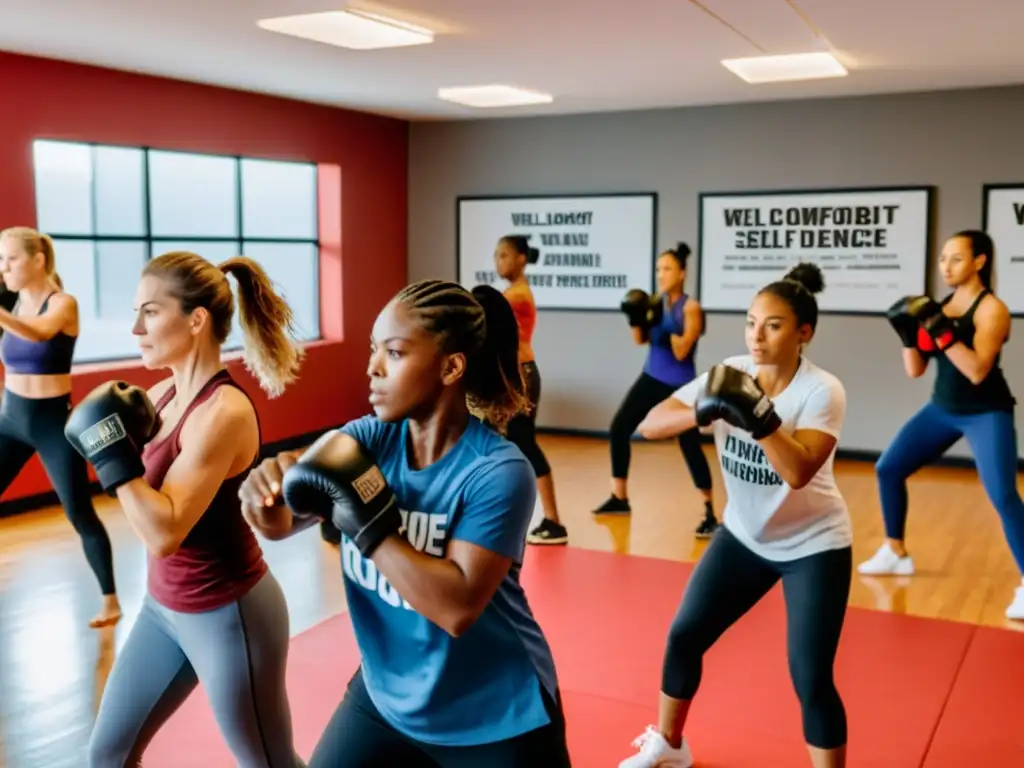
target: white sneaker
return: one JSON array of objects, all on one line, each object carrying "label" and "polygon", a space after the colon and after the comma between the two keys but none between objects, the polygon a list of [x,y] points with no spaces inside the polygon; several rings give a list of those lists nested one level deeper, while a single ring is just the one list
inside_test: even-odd
[{"label": "white sneaker", "polygon": [[1006,610],[1005,614],[1008,619],[1024,621],[1024,583],[1015,590],[1015,596],[1013,602]]},{"label": "white sneaker", "polygon": [[914,574],[914,567],[913,562],[909,555],[901,557],[894,552],[887,540],[881,546],[871,558],[858,566],[858,572],[864,575],[889,575],[908,576]]},{"label": "white sneaker", "polygon": [[693,758],[689,747],[684,738],[679,749],[672,748],[667,741],[653,725],[649,725],[643,734],[633,741],[633,746],[639,748],[639,753],[626,759],[619,764],[619,768],[691,768],[693,764]]}]

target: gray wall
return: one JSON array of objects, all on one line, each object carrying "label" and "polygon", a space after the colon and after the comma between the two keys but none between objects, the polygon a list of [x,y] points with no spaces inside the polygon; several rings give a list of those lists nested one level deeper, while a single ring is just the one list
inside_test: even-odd
[{"label": "gray wall", "polygon": [[[544,118],[413,124],[410,136],[409,215],[409,279],[455,278],[455,197],[464,194],[511,194],[646,191],[659,192],[658,248],[684,238],[697,252],[697,197],[701,191],[913,184],[934,184],[937,189],[936,247],[956,229],[981,226],[982,183],[1024,181],[1024,87],[837,100],[777,103]],[[534,344],[544,384],[538,424],[558,428],[605,431],[621,398],[642,367],[645,349],[633,345],[622,316],[616,313],[540,312]],[[811,358],[843,379],[848,391],[848,413],[841,448],[880,452],[897,429],[929,396],[933,373],[912,382],[902,373],[899,342],[883,317],[825,316],[809,351]],[[744,350],[741,316],[711,315],[698,354],[698,369]],[[1005,348],[1003,365],[1014,391],[1024,396],[1024,365],[1016,338]],[[950,455],[970,456],[966,443],[961,440]],[[696,255],[692,259],[687,289],[694,291]],[[937,296],[946,290],[934,273],[931,288]]]}]

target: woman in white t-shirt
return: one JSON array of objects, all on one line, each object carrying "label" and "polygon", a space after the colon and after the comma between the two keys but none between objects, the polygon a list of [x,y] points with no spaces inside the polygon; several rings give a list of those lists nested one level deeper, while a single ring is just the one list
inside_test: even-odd
[{"label": "woman in white t-shirt", "polygon": [[833,666],[848,601],[852,568],[852,532],[847,508],[834,480],[833,461],[847,406],[842,382],[803,357],[802,350],[813,338],[819,311],[814,295],[824,288],[820,270],[812,264],[800,264],[780,281],[768,285],[756,295],[747,314],[746,343],[750,354],[730,358],[680,389],[650,412],[638,430],[648,439],[667,439],[695,426],[712,425],[728,498],[723,523],[693,572],[667,638],[657,727],[652,726],[634,743],[640,751],[622,762],[619,768],[689,768],[694,760],[682,733],[689,706],[700,684],[703,654],[781,579],[786,603],[788,655],[792,680],[802,707],[804,736],[814,768],[844,768],[848,727],[844,706],[834,683]]}]

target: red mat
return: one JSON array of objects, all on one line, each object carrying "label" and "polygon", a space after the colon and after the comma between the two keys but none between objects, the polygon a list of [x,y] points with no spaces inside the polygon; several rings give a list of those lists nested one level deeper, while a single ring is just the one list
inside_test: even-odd
[{"label": "red mat", "polygon": [[982,627],[977,629],[947,703],[924,763],[923,768],[961,768],[965,766],[990,766],[997,768],[1024,766],[1024,635],[1008,631]]},{"label": "red mat", "polygon": [[[1022,764],[1024,708],[1024,635],[998,630],[979,630],[969,625],[853,609],[848,614],[837,665],[837,680],[847,708],[850,732],[849,763],[860,768],[948,768],[965,762],[1004,766]],[[537,617],[551,642],[565,701],[571,751],[575,768],[607,768],[631,753],[630,741],[655,719],[665,636],[692,567],[681,563],[569,548],[531,548],[522,578]],[[797,704],[786,663],[784,601],[778,588],[722,638],[706,657],[703,682],[686,727],[700,768],[786,767],[808,765]],[[342,614],[295,638],[290,649],[288,681],[298,751],[307,758],[342,695],[359,660],[347,615]],[[233,765],[200,689],[157,735],[145,758],[148,768],[216,767]]]}]

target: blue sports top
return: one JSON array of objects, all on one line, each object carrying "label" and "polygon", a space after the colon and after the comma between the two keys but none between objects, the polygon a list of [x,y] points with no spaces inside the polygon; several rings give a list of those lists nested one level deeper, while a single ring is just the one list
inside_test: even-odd
[{"label": "blue sports top", "polygon": [[[45,341],[31,341],[8,331],[0,335],[0,361],[9,373],[22,374],[51,375],[70,374],[77,337],[68,335],[62,331]],[[43,303],[38,314],[43,314],[46,310],[52,293]]]},{"label": "blue sports top", "polygon": [[519,579],[528,526],[535,507],[536,479],[530,464],[516,446],[473,416],[459,440],[436,462],[418,471],[411,468],[407,459],[408,422],[386,423],[368,415],[342,427],[373,456],[396,498],[405,524],[404,535],[415,549],[433,557],[444,558],[450,540],[460,539],[514,559],[513,564],[484,612],[466,632],[455,638],[415,611],[346,536],[342,538],[341,556],[348,607],[362,658],[362,670],[368,693],[384,719],[404,735],[424,743],[451,746],[484,744],[511,738],[550,723],[541,693],[542,687],[553,700],[558,692],[551,650],[529,606]]}]

